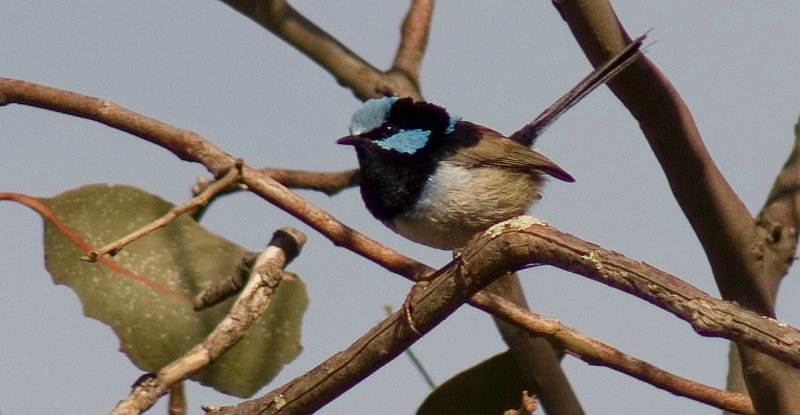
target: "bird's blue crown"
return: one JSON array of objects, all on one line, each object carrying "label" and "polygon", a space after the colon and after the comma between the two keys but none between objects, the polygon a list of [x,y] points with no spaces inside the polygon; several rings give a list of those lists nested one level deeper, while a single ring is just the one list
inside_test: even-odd
[{"label": "bird's blue crown", "polygon": [[351,135],[359,135],[375,129],[381,126],[385,121],[393,103],[399,99],[396,97],[381,97],[383,98],[371,99],[365,102],[362,107],[355,112],[351,120],[350,131]]}]

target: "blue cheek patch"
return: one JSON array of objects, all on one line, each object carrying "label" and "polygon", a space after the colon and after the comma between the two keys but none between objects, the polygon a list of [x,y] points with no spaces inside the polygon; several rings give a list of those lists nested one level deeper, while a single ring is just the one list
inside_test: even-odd
[{"label": "blue cheek patch", "polygon": [[395,134],[382,140],[379,140],[375,142],[378,146],[384,149],[396,151],[407,154],[413,154],[418,150],[424,147],[427,143],[430,137],[430,131],[421,129],[412,129],[410,130],[401,130]]},{"label": "blue cheek patch", "polygon": [[350,131],[350,135],[359,135],[375,129],[381,126],[384,122],[394,102],[399,99],[396,97],[385,97],[366,101],[360,109],[355,112],[351,120]]}]

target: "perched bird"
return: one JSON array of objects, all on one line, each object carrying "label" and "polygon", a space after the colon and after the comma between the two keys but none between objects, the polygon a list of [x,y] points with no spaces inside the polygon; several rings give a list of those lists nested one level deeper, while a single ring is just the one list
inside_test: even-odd
[{"label": "perched bird", "polygon": [[436,248],[451,249],[463,246],[473,235],[501,221],[523,214],[537,197],[545,174],[570,182],[574,179],[553,162],[539,153],[488,128],[471,123],[449,114],[445,109],[430,103],[404,98],[387,97],[368,101],[354,116],[350,127],[351,135],[338,140],[339,144],[355,145],[361,169],[361,193],[368,210],[388,227],[410,240]]},{"label": "perched bird", "polygon": [[369,100],[353,115],[348,136],[339,139],[336,143],[355,146],[361,171],[360,186],[362,198],[372,215],[396,232],[410,240],[432,247],[444,249],[460,248],[474,235],[499,222],[524,214],[538,198],[546,175],[572,183],[574,178],[548,158],[529,147],[537,135],[559,115],[638,57],[642,37],[604,65],[596,70],[530,124],[509,138],[494,130],[463,120],[434,104],[409,98],[386,97]]}]

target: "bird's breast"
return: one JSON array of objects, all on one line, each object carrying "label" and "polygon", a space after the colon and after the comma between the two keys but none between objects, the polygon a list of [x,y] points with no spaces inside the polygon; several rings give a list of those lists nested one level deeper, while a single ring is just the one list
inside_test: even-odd
[{"label": "bird's breast", "polygon": [[493,167],[466,167],[450,162],[440,162],[434,174],[427,178],[420,195],[415,204],[409,209],[386,221],[388,226],[408,239],[436,248],[451,249],[463,246],[475,233],[480,232],[499,222],[523,214],[537,197],[542,180],[541,175],[535,172],[504,169]]}]

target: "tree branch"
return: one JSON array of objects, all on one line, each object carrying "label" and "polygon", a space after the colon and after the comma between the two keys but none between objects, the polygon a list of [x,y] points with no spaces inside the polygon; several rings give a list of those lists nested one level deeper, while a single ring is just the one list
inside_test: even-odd
[{"label": "tree branch", "polygon": [[[587,277],[647,300],[689,322],[702,335],[728,338],[756,347],[800,366],[800,331],[785,324],[759,315],[730,303],[719,300],[664,272],[561,232],[531,217],[521,217],[494,226],[467,245],[461,256],[437,272],[430,285],[412,291],[404,308],[410,315],[398,311],[379,324],[346,349],[330,358],[305,374],[259,398],[232,407],[216,408],[211,414],[297,414],[314,412],[387,363],[440,322],[471,295],[507,272],[537,264],[552,265]],[[746,399],[706,388],[694,389],[697,385],[680,378],[662,379],[660,385],[670,385],[685,396],[690,395],[722,405],[727,409],[747,412]],[[645,377],[660,378],[664,373],[657,371],[643,374],[653,368],[634,360],[620,363],[624,370],[637,373]],[[565,344],[577,339],[574,333],[553,332]],[[599,346],[578,351],[597,359],[602,353]],[[494,304],[495,297],[479,303]]]},{"label": "tree branch", "polygon": [[221,0],[227,4],[282,39],[318,64],[334,76],[338,83],[350,89],[361,100],[387,95],[421,97],[417,87],[417,79],[408,79],[407,74],[398,71],[382,72],[349,49],[322,29],[306,18],[284,0]]},{"label": "tree branch", "polygon": [[116,415],[137,415],[147,410],[167,391],[175,384],[182,381],[211,363],[241,340],[250,326],[267,308],[271,301],[271,297],[281,280],[284,272],[283,268],[300,250],[306,239],[304,234],[292,228],[284,228],[275,232],[268,246],[256,260],[248,282],[228,314],[207,337],[202,343],[194,347],[182,356],[163,368],[155,375],[140,378],[127,398],[119,402],[111,414]]},{"label": "tree branch", "polygon": [[360,170],[354,169],[337,172],[322,172],[288,169],[277,169],[268,167],[259,169],[270,177],[288,188],[294,188],[320,191],[330,196],[334,195],[343,190],[352,187],[358,186]]},{"label": "tree branch", "polygon": [[[15,103],[37,107],[89,119],[132,134],[167,149],[183,160],[201,163],[216,177],[235,167],[239,160],[193,132],[175,127],[129,110],[106,100],[28,82],[0,77],[0,105]],[[409,279],[416,280],[430,273],[433,269],[393,250],[343,224],[330,214],[292,192],[261,171],[243,164],[241,181],[254,193],[315,229],[339,246],[343,246]]]},{"label": "tree branch", "polygon": [[[766,242],[759,233],[749,212],[719,171],[708,152],[688,108],[669,81],[650,60],[644,57],[609,83],[610,88],[638,121],[668,180],[675,197],[698,237],[707,255],[718,287],[724,299],[735,302],[766,316],[774,316],[774,301],[777,290],[772,286],[765,261],[769,259],[766,253]],[[591,62],[598,64],[623,47],[630,40],[607,0],[564,0],[553,2]],[[800,372],[747,347],[739,347],[741,362],[746,369],[747,383],[759,414],[800,413]]]}]

